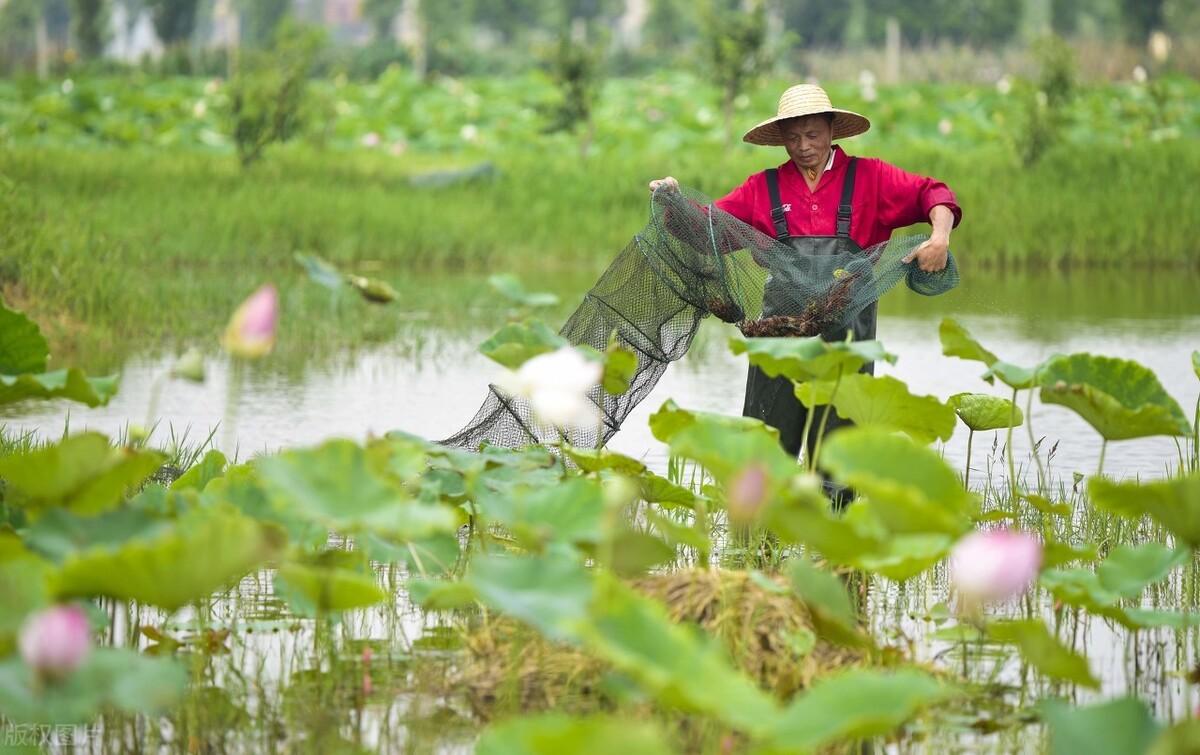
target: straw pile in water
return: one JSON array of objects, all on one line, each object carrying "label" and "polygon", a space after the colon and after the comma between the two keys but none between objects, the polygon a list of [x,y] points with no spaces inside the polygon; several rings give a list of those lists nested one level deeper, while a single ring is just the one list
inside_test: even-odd
[{"label": "straw pile in water", "polygon": [[[733,662],[765,690],[786,700],[825,674],[862,661],[861,651],[833,645],[818,638],[805,653],[805,638],[812,638],[813,625],[805,604],[788,589],[773,590],[740,571],[685,570],[640,578],[632,584],[639,592],[664,604],[672,621],[693,623],[725,645]],[[476,714],[489,719],[498,705],[525,712],[553,709],[581,712],[610,707],[616,702],[605,693],[608,664],[577,648],[547,641],[534,631],[512,620],[499,619],[473,630],[465,640],[468,657],[454,682],[466,693]]]}]

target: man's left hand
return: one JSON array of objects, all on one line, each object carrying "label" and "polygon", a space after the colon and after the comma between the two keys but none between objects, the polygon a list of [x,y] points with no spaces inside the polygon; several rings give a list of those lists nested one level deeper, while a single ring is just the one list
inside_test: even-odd
[{"label": "man's left hand", "polygon": [[946,266],[949,249],[948,240],[931,237],[901,260],[904,264],[915,260],[921,270],[927,272],[937,272],[943,270]]}]

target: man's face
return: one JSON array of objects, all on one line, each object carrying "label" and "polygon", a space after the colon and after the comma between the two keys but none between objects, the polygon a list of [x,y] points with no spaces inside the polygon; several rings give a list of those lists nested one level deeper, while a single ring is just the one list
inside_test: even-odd
[{"label": "man's face", "polygon": [[824,115],[817,115],[788,119],[779,123],[778,128],[783,139],[785,148],[790,158],[800,167],[807,170],[814,170],[825,167],[832,139],[831,121]]}]

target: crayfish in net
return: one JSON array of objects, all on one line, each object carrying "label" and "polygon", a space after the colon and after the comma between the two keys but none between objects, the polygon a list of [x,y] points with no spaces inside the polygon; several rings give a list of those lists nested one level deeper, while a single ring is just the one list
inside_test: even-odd
[{"label": "crayfish in net", "polygon": [[846,318],[846,311],[851,302],[853,285],[858,276],[854,274],[845,274],[840,276],[824,295],[806,304],[799,315],[776,315],[763,317],[753,320],[742,320],[736,324],[746,337],[811,337],[834,331]]},{"label": "crayfish in net", "polygon": [[745,314],[741,307],[735,303],[714,297],[710,298],[705,301],[705,308],[712,314],[721,320],[728,323],[736,324],[744,320]]}]

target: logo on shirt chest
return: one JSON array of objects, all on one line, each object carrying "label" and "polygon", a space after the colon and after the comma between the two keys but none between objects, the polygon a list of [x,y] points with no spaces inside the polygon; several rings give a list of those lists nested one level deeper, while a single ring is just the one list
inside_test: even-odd
[{"label": "logo on shirt chest", "polygon": [[785,203],[783,204],[782,205],[782,210],[786,213],[791,211],[792,207],[791,203]]}]

